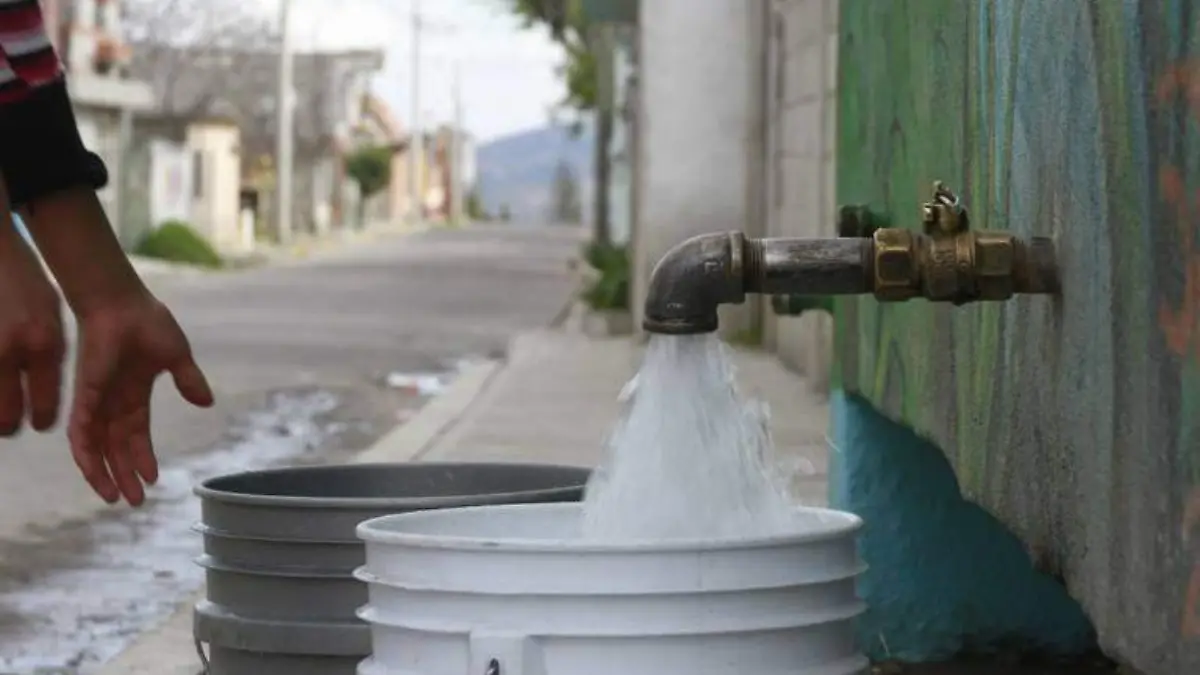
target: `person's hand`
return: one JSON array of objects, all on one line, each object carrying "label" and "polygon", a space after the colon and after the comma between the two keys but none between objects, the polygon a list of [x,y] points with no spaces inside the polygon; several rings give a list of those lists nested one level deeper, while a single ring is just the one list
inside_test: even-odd
[{"label": "person's hand", "polygon": [[143,484],[157,480],[157,466],[150,435],[150,401],[155,381],[164,372],[170,373],[184,398],[197,406],[210,407],[214,399],[205,377],[193,359],[189,343],[169,310],[148,291],[131,265],[94,190],[81,187],[47,195],[24,207],[24,219],[41,253],[60,284],[63,295],[77,319],[79,333],[75,386],[68,427],[72,456],[89,484],[104,499],[113,504],[123,496],[131,505],[141,505],[145,495]]},{"label": "person's hand", "polygon": [[65,346],[61,318],[61,301],[35,253],[15,229],[5,195],[0,194],[0,267],[0,436],[12,436],[19,433],[27,417],[34,430],[45,431],[53,427],[58,415]]},{"label": "person's hand", "polygon": [[145,498],[143,483],[153,484],[159,472],[150,434],[150,400],[157,376],[168,372],[182,397],[199,408],[213,405],[213,395],[205,376],[194,360],[188,340],[168,308],[146,291],[109,306],[101,306],[79,317],[79,345],[74,393],[68,431],[73,457],[88,483],[106,502],[115,503],[123,496],[130,505],[139,506]]}]

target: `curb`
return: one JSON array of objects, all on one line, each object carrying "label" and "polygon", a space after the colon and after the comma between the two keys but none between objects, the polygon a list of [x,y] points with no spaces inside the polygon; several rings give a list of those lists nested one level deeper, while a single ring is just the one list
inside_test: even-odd
[{"label": "curb", "polygon": [[429,401],[414,417],[400,425],[353,459],[350,463],[394,463],[415,461],[434,450],[436,446],[469,412],[495,378],[503,369],[505,361],[487,361],[465,367],[446,390]]},{"label": "curb", "polygon": [[[415,461],[431,452],[468,414],[506,364],[507,360],[483,362],[466,366],[445,391],[431,400],[412,418],[381,438],[376,443],[353,458],[350,463],[397,463]],[[95,675],[200,675],[201,665],[192,637],[192,612],[194,604],[205,596],[203,589],[182,603],[163,624],[144,632],[124,650],[97,671]]]}]

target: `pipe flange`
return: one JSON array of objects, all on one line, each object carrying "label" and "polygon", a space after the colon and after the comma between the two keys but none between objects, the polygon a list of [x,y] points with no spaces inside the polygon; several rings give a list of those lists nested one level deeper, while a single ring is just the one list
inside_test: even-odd
[{"label": "pipe flange", "polygon": [[872,236],[874,243],[874,295],[880,301],[892,302],[903,301],[916,297],[919,293],[919,271],[916,250],[916,240],[912,232],[903,229],[888,228],[875,231]]},{"label": "pipe flange", "polygon": [[976,231],[971,238],[972,242],[973,268],[975,272],[975,280],[976,299],[986,301],[1001,301],[1010,299],[1016,291],[1016,280],[1017,246],[1015,237],[1005,232],[991,231]]}]

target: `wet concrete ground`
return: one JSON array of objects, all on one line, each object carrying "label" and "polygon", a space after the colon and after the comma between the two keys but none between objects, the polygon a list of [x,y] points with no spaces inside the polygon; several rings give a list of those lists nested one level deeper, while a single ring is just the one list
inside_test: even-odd
[{"label": "wet concrete ground", "polygon": [[[362,449],[390,426],[396,409],[416,409],[423,401],[417,397],[380,395],[375,401],[321,389],[273,392],[266,407],[249,413],[230,433],[228,439],[214,450],[165,466],[151,503],[141,510],[109,510],[99,519],[66,524],[35,539],[0,544],[5,570],[0,583],[0,673],[73,674],[115,656],[135,636],[170,613],[181,598],[200,588],[204,573],[192,562],[201,549],[201,539],[190,530],[201,514],[191,487],[209,477],[272,466],[325,463]],[[395,398],[398,408],[377,404]]]},{"label": "wet concrete ground", "polygon": [[432,232],[410,238],[381,240],[302,263],[234,274],[154,280],[155,291],[176,311],[217,391],[219,405],[213,412],[189,409],[164,385],[156,390],[154,414],[155,447],[165,468],[146,509],[106,508],[89,492],[70,461],[62,434],[28,435],[0,444],[0,675],[72,674],[108,659],[200,583],[202,572],[191,563],[202,543],[189,529],[198,516],[198,503],[190,494],[192,483],[206,476],[277,464],[333,461],[366,444],[409,416],[420,401],[419,388],[390,389],[388,385],[412,380],[391,374],[446,371],[461,357],[497,357],[517,332],[546,325],[557,316],[572,292],[566,261],[578,251],[579,233],[563,229],[488,228]]}]

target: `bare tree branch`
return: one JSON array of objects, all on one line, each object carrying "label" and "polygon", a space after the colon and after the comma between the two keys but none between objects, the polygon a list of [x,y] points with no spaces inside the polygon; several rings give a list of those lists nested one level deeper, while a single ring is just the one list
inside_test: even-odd
[{"label": "bare tree branch", "polygon": [[278,43],[277,32],[267,17],[253,12],[244,0],[126,0],[124,7],[127,38],[134,50],[132,69],[135,75],[150,82],[158,93],[163,113],[185,117],[210,112],[217,101],[249,92],[262,93],[261,87],[272,75],[246,71],[252,54],[273,52]]}]

